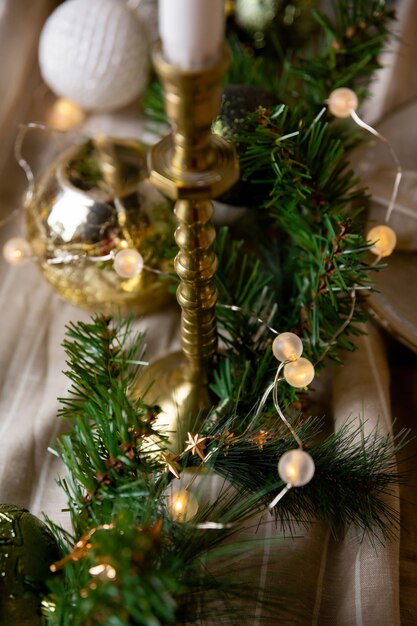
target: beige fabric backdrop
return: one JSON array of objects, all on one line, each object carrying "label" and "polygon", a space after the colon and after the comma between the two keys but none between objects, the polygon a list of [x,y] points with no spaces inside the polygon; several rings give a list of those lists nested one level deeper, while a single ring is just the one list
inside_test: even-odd
[{"label": "beige fabric backdrop", "polygon": [[[34,265],[14,270],[0,261],[0,313],[1,327],[0,376],[0,502],[11,502],[27,507],[36,515],[46,514],[56,521],[66,523],[65,502],[53,479],[63,470],[48,448],[59,432],[60,425],[56,417],[57,397],[66,394],[67,382],[62,372],[65,367],[61,344],[66,323],[71,320],[88,319],[88,315],[60,301],[45,283]],[[335,542],[324,525],[316,523],[308,533],[299,528],[299,538],[287,540],[279,549],[267,543],[260,562],[253,566],[251,575],[266,587],[284,582],[295,592],[291,606],[297,609],[299,617],[293,621],[290,610],[281,623],[320,626],[397,626],[400,622],[399,567],[400,541],[376,550],[366,541],[361,543],[354,533],[342,543]],[[5,83],[3,91],[9,94],[0,105],[0,129],[2,141],[0,147],[0,214],[5,215],[19,203],[24,181],[10,154],[17,123],[24,119],[35,120],[43,113],[43,91],[39,87],[38,76],[32,71],[38,30],[51,4],[46,0],[30,3],[25,0],[4,2],[4,14],[0,16],[0,32],[9,33],[13,23],[13,38],[0,38],[2,48],[14,64],[12,73],[0,53],[0,84]],[[335,370],[332,391],[329,385],[324,388],[325,402],[332,404],[336,428],[349,417],[365,415],[368,430],[378,424],[381,432],[391,432],[391,421],[389,371],[384,341],[376,329],[370,326],[369,335],[360,340],[358,352],[346,356],[344,366]],[[409,40],[390,60],[391,67],[381,76],[376,89],[376,98],[369,115],[378,117],[401,100],[416,96],[417,83],[412,52],[416,46],[417,2],[400,1],[400,26]],[[159,313],[139,323],[148,330],[149,356],[154,357],[178,346],[178,316],[171,311]],[[413,587],[416,581],[415,553],[408,539],[415,537],[415,527],[408,526],[406,538],[402,537],[402,544],[407,545],[406,568],[402,570],[402,584],[406,590],[402,597],[402,624],[417,624]],[[89,120],[89,130],[136,136],[144,131],[142,122],[126,112],[122,115],[97,117]],[[0,230],[0,244],[22,230],[17,222]],[[265,523],[259,532],[271,537],[277,533],[272,525]],[[258,614],[253,626],[277,622],[265,620]],[[17,40],[25,43],[19,46],[19,55],[12,52]]]}]

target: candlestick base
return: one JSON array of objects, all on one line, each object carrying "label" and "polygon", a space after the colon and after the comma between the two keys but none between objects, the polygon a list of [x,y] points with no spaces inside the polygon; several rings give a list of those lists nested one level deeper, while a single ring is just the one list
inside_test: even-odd
[{"label": "candlestick base", "polygon": [[209,152],[212,158],[207,158],[208,162],[205,171],[178,171],[173,166],[175,151],[175,144],[173,135],[168,135],[151,149],[149,160],[150,168],[150,180],[160,191],[172,199],[198,199],[215,198],[226,192],[239,178],[239,167],[235,150],[227,141],[216,135],[211,136],[207,147],[206,158]]},{"label": "candlestick base", "polygon": [[175,454],[179,454],[184,450],[188,432],[196,433],[207,414],[214,404],[210,397],[206,381],[203,376],[196,376],[196,372],[190,367],[190,363],[182,352],[174,352],[160,359],[149,366],[134,383],[132,390],[132,398],[142,398],[147,404],[159,406],[161,410],[158,415],[154,424],[155,429],[168,437],[168,449]]}]

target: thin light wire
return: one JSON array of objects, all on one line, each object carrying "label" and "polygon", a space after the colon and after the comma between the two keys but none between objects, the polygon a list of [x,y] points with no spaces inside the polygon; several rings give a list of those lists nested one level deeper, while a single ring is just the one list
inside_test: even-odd
[{"label": "thin light wire", "polygon": [[254,319],[259,323],[265,327],[271,332],[276,335],[280,333],[271,326],[256,313],[252,311],[243,308],[236,305],[232,305],[217,303],[217,307],[230,310],[234,312],[240,312]]},{"label": "thin light wire", "polygon": [[355,110],[352,109],[350,113],[351,117],[357,124],[359,126],[363,128],[386,144],[396,165],[397,171],[395,178],[391,197],[385,218],[385,222],[388,222],[394,209],[397,199],[399,186],[402,178],[403,172],[401,164],[399,159],[391,144],[388,139],[371,126],[364,122],[358,115]]},{"label": "thin light wire", "polygon": [[36,122],[31,122],[26,124],[21,124],[20,123],[14,146],[14,155],[17,162],[24,172],[27,179],[28,185],[25,195],[25,205],[29,204],[33,195],[35,184],[35,177],[32,169],[27,160],[23,157],[22,150],[24,141],[29,130],[40,130],[63,135],[68,134],[68,131],[52,128],[42,123]]},{"label": "thin light wire", "polygon": [[273,383],[271,383],[265,391],[261,399],[254,417],[251,421],[249,428],[256,422],[262,411],[272,390],[274,406],[279,416],[284,423],[301,449],[303,447],[303,443],[295,430],[284,415],[279,404],[278,395],[278,383],[285,379],[280,377],[281,372],[285,366],[290,361],[284,361],[279,366]]},{"label": "thin light wire", "polygon": [[292,485],[288,483],[277,495],[271,502],[268,506],[269,509],[273,509],[276,505],[283,497],[292,487]]},{"label": "thin light wire", "polygon": [[274,381],[273,390],[272,390],[274,406],[279,416],[286,426],[301,449],[303,447],[303,443],[295,430],[284,415],[280,407],[278,397],[278,384],[280,380],[280,374],[285,366],[289,361],[284,361],[279,365]]},{"label": "thin light wire", "polygon": [[327,346],[315,364],[315,367],[323,360],[329,351],[332,345],[340,335],[347,327],[351,322],[355,311],[356,301],[356,292],[354,288],[350,293],[352,300],[351,308],[347,317],[340,327],[335,333],[328,343]]},{"label": "thin light wire", "polygon": [[17,162],[24,172],[26,176],[28,185],[25,196],[25,205],[29,204],[32,199],[35,185],[35,179],[33,171],[28,162],[23,156],[22,151],[24,141],[29,130],[33,129],[46,130],[48,129],[44,124],[32,122],[34,123],[23,124],[19,125],[19,129],[17,135],[14,147],[14,155]]},{"label": "thin light wire", "polygon": [[259,417],[273,388],[275,383],[271,383],[265,391],[258,406],[257,410],[253,419],[251,422],[251,424],[255,423]]},{"label": "thin light wire", "polygon": [[0,228],[1,228],[6,225],[13,220],[19,215],[21,211],[21,207],[17,208],[15,208],[9,215],[1,220],[0,221]]},{"label": "thin light wire", "polygon": [[[66,264],[77,261],[104,262],[114,260],[116,253],[113,249],[111,252],[106,255],[98,256],[94,256],[70,254],[64,254],[59,257],[54,257],[46,260],[45,263],[48,265],[53,265]],[[156,269],[144,264],[141,271],[145,270],[157,274],[167,276],[172,278],[176,277],[176,275]],[[35,259],[40,259],[40,257],[31,257]]]},{"label": "thin light wire", "polygon": [[[24,172],[27,180],[28,186],[25,193],[23,204],[24,207],[29,204],[32,199],[35,185],[35,178],[31,167],[22,154],[23,145],[27,132],[31,129],[47,130],[47,128],[44,124],[38,123],[20,124],[19,127],[14,146],[14,154],[16,161]],[[21,213],[22,207],[17,207],[8,216],[0,220],[0,228],[6,225],[17,217]]]}]

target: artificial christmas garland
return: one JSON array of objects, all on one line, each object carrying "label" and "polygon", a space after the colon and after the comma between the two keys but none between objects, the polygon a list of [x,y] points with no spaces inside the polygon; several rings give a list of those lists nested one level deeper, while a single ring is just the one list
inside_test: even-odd
[{"label": "artificial christmas garland", "polygon": [[[182,455],[175,457],[167,451],[165,437],[152,428],[158,409],[130,399],[130,385],[139,374],[135,362],[143,358],[143,334],[132,339],[130,325],[122,322],[115,325],[108,318],[97,317],[90,323],[70,324],[64,346],[68,356],[69,374],[72,384],[69,396],[62,400],[61,416],[67,421],[71,431],[61,437],[56,448],[69,474],[59,482],[67,494],[74,537],[53,525],[65,556],[51,568],[57,573],[50,581],[51,593],[44,603],[49,624],[58,626],[92,624],[144,625],[197,623],[204,618],[251,624],[256,610],[253,583],[249,594],[248,563],[255,567],[261,539],[234,539],[237,531],[253,524],[282,484],[276,473],[278,456],[295,446],[292,437],[269,408],[254,420],[255,410],[245,415],[239,400],[216,406],[199,433],[189,433]],[[287,495],[274,511],[276,523],[289,533],[295,521],[310,525],[317,517],[329,523],[335,535],[341,538],[352,524],[382,541],[389,539],[398,521],[386,498],[401,480],[395,468],[395,455],[405,443],[405,433],[400,433],[393,442],[391,436],[381,437],[376,431],[364,439],[360,428],[347,425],[338,432],[323,438],[323,420],[299,418],[292,422],[316,464],[316,474],[310,484]],[[265,593],[264,602],[272,619],[287,609],[286,590],[279,585],[272,596]],[[216,389],[232,386],[230,361],[222,360],[216,372]],[[205,481],[214,474],[226,480],[215,499],[207,498]],[[257,382],[268,380],[268,369],[260,362]],[[354,443],[360,433],[363,439],[361,447]],[[240,392],[244,401],[244,375]],[[236,575],[229,575],[237,562]]]}]

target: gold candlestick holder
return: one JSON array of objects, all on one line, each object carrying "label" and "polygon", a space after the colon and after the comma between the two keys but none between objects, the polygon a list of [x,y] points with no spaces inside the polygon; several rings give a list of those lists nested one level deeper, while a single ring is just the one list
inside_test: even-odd
[{"label": "gold candlestick holder", "polygon": [[239,179],[239,168],[235,150],[229,143],[211,132],[212,122],[219,112],[223,79],[229,64],[229,54],[226,45],[219,63],[202,70],[184,70],[167,63],[159,45],[154,52],[154,64],[164,87],[166,111],[173,130],[152,149],[150,161],[151,180],[158,189],[176,201],[174,209],[178,224],[175,236],[179,249],[174,266],[181,281],[176,296],[182,310],[181,331],[182,352],[169,355],[150,365],[135,385],[134,395],[143,397],[146,402],[159,405],[161,409],[157,425],[169,435],[171,451],[177,453],[183,450],[187,432],[198,428],[198,421],[212,406],[209,390],[210,371],[217,348],[217,336],[215,310],[217,295],[214,278],[217,267],[217,259],[212,247],[216,234],[211,221],[213,206],[211,199],[221,195]]}]

